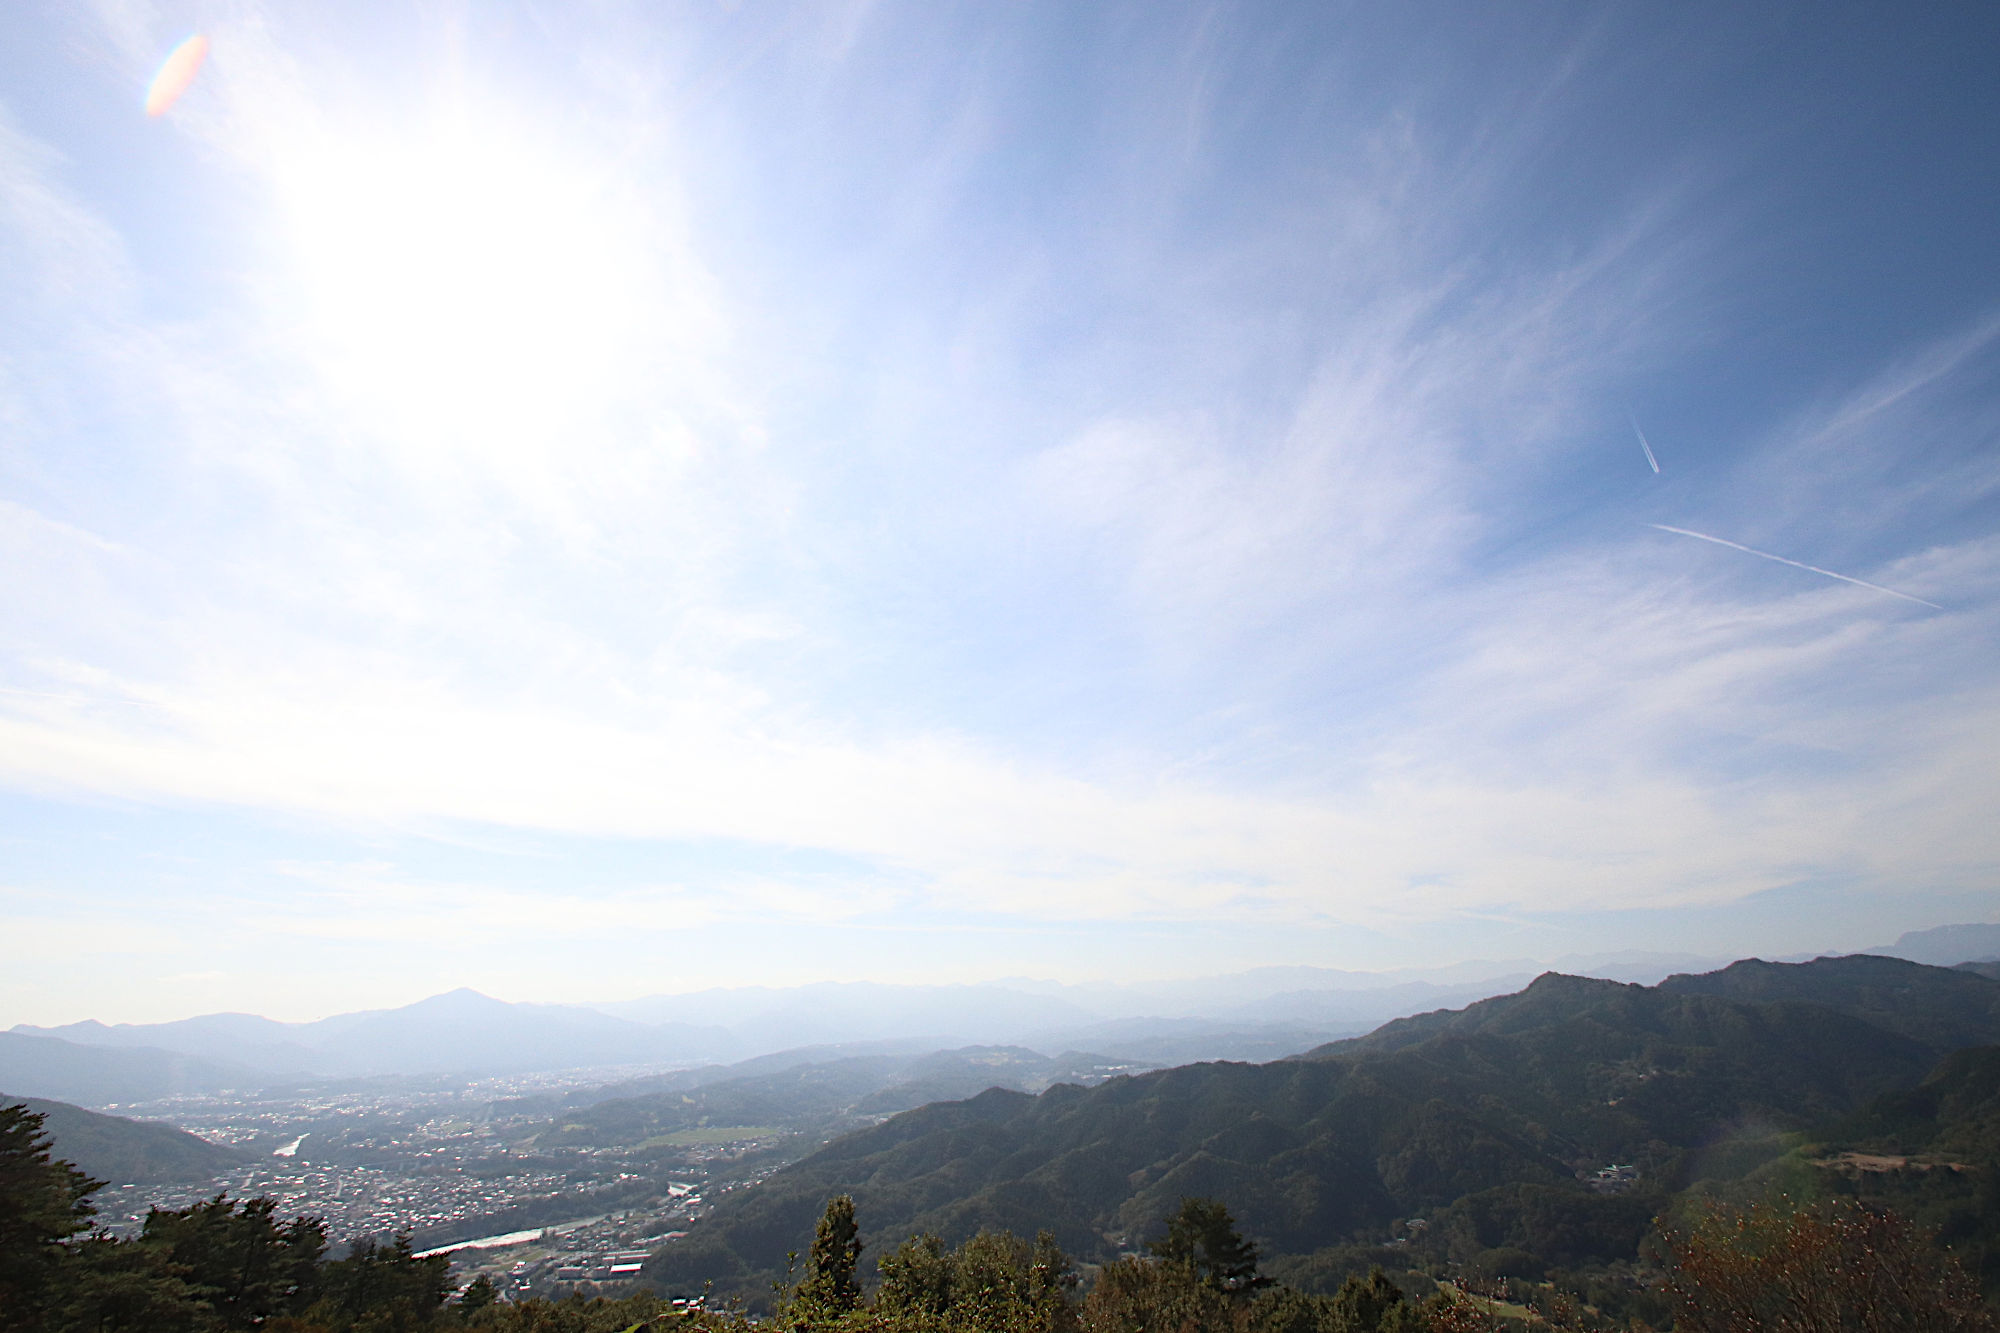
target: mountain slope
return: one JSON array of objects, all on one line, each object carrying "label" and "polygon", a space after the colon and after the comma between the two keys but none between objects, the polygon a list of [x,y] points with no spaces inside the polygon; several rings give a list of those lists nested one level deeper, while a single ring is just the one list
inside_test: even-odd
[{"label": "mountain slope", "polygon": [[[1756,1001],[1548,974],[1518,994],[1387,1025],[1376,1033],[1272,1065],[1195,1065],[1113,1080],[1092,1090],[1059,1085],[1036,1097],[993,1090],[966,1102],[928,1106],[838,1140],[752,1189],[730,1196],[688,1240],[657,1255],[652,1273],[668,1283],[776,1267],[802,1241],[827,1196],[853,1193],[867,1231],[885,1245],[920,1229],[959,1239],[983,1227],[1050,1228],[1080,1258],[1106,1258],[1137,1239],[1184,1194],[1219,1195],[1271,1255],[1317,1250],[1500,1185],[1536,1184],[1582,1195],[1576,1174],[1614,1161],[1639,1163],[1653,1179],[1671,1177],[1683,1152],[1747,1121],[1795,1128],[1852,1112],[1879,1094],[1916,1085],[1935,1061],[1939,1044],[1981,1027],[1993,982],[1949,972],[1937,995],[1957,996],[1965,1012],[1939,1014],[1948,1037],[1929,1042],[1826,1005],[1790,999]],[[1881,975],[1869,965],[1808,969],[1794,981],[1856,1006]],[[1936,978],[1902,976],[1926,995]]]},{"label": "mountain slope", "polygon": [[1839,1137],[1865,1142],[1900,1153],[1954,1156],[1991,1166],[2000,1163],[2000,1045],[1954,1051],[1919,1087],[1886,1095],[1840,1127]]},{"label": "mountain slope", "polygon": [[1661,983],[1661,991],[1677,994],[1705,994],[1752,1002],[1800,1002],[1826,1007],[1916,1039],[1937,1050],[2000,1042],[2000,984],[1976,971],[1932,966],[1888,956],[1852,955],[1793,965],[1748,959],[1708,974],[1672,977]]},{"label": "mountain slope", "polygon": [[87,1174],[116,1186],[167,1182],[186,1183],[204,1181],[247,1160],[244,1155],[168,1125],[138,1121],[96,1113],[62,1102],[0,1094],[0,1105],[21,1104],[44,1117],[44,1130],[51,1139],[54,1156],[70,1161]]}]

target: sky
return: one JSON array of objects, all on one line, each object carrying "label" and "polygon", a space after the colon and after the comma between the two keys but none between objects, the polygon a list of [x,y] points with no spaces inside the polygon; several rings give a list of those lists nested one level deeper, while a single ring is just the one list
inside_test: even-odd
[{"label": "sky", "polygon": [[[1629,949],[1775,955],[1867,948],[1915,928],[2000,917],[2000,96],[1993,6],[1021,3],[36,0],[9,8],[0,84],[0,1022],[149,1021],[229,1009],[299,1020],[471,986],[509,1000],[600,1001],[742,983],[1166,978],[1285,963],[1368,969]],[[174,104],[148,115],[148,81],[192,35],[208,54]]]}]

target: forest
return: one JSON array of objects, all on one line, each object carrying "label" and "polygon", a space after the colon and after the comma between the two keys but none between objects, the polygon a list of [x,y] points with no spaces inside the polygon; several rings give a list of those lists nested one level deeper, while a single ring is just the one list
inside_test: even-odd
[{"label": "forest", "polygon": [[508,1302],[485,1276],[454,1291],[448,1255],[416,1256],[405,1236],[386,1246],[367,1240],[330,1259],[323,1225],[313,1218],[276,1219],[269,1201],[216,1198],[184,1210],[154,1210],[137,1238],[118,1238],[89,1230],[94,1181],[50,1154],[39,1115],[18,1105],[0,1110],[0,1319],[17,1333],[238,1333],[398,1333],[457,1329],[507,1333],[736,1333],[772,1327],[798,1333],[1470,1333],[1474,1330],[1670,1328],[1705,1333],[1767,1328],[1976,1330],[1994,1327],[1972,1278],[1928,1232],[1893,1211],[1841,1201],[1741,1208],[1713,1204],[1690,1224],[1667,1222],[1660,1232],[1663,1278],[1645,1303],[1655,1321],[1564,1295],[1459,1277],[1390,1276],[1379,1265],[1322,1295],[1275,1282],[1220,1200],[1186,1197],[1144,1250],[1095,1268],[1088,1283],[1047,1230],[1030,1240],[986,1230],[948,1249],[935,1235],[913,1236],[879,1257],[864,1285],[864,1242],[852,1197],[836,1196],[824,1208],[800,1274],[795,1251],[761,1318],[734,1300],[670,1300],[655,1293]]}]

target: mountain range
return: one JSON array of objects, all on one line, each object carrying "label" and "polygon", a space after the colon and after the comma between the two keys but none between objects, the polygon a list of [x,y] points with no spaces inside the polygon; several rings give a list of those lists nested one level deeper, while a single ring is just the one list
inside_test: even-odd
[{"label": "mountain range", "polygon": [[[562,1069],[702,1066],[819,1044],[890,1041],[933,1050],[974,1046],[1020,1046],[1039,1052],[1089,1051],[1111,1060],[1160,1065],[1219,1059],[1270,1060],[1409,1015],[1518,990],[1540,969],[1522,959],[1375,973],[1308,967],[1274,967],[1175,982],[1074,985],[1025,979],[949,987],[823,982],[791,988],[737,987],[593,1005],[510,1004],[463,988],[396,1009],[349,1013],[300,1024],[229,1012],[158,1023],[109,1025],[91,1020],[54,1027],[18,1026],[0,1035],[0,1087],[102,1108],[171,1096],[358,1077],[511,1074]],[[1958,925],[1911,933],[1875,952],[1939,964],[2000,957],[2000,925]],[[1721,963],[1688,955],[1625,953],[1558,959],[1557,971],[1643,985]]]},{"label": "mountain range", "polygon": [[[967,1100],[927,1105],[838,1139],[752,1188],[728,1195],[689,1237],[656,1253],[647,1274],[670,1289],[713,1280],[756,1288],[808,1239],[827,1197],[850,1193],[873,1245],[928,1231],[954,1243],[986,1228],[1052,1232],[1072,1255],[1102,1261],[1139,1244],[1184,1195],[1220,1197],[1270,1256],[1301,1262],[1344,1246],[1385,1245],[1397,1220],[1470,1207],[1594,1239],[1600,1261],[1630,1256],[1661,1198],[1701,1172],[1719,1143],[1835,1122],[1915,1087],[1954,1050],[2000,1044],[2000,984],[1982,975],[1875,955],[1790,964],[1747,961],[1708,974],[1673,976],[1652,987],[1549,973],[1515,994],[1392,1022],[1374,1032],[1269,1064],[1200,1064],[1111,1079],[1093,1088],[1059,1084],[1035,1095],[995,1088]],[[1636,1208],[1590,1191],[1579,1179],[1621,1164],[1633,1170],[1654,1203]]]}]

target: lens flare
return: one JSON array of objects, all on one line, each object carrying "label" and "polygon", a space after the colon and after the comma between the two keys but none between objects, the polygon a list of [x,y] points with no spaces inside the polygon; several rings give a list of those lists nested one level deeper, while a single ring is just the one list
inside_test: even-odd
[{"label": "lens flare", "polygon": [[202,65],[209,49],[207,36],[196,34],[181,42],[166,58],[148,85],[145,102],[145,111],[149,116],[158,117],[168,111],[190,86]]}]

